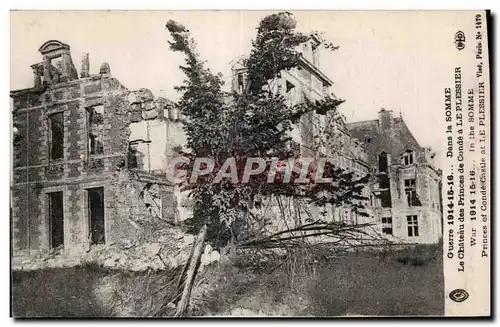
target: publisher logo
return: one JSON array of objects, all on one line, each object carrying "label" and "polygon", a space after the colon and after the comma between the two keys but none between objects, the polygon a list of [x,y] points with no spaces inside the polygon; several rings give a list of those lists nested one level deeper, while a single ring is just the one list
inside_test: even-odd
[{"label": "publisher logo", "polygon": [[469,296],[468,292],[462,289],[456,289],[449,293],[449,295],[450,299],[456,302],[462,302],[466,300]]},{"label": "publisher logo", "polygon": [[465,47],[465,39],[466,41],[465,35],[463,31],[457,31],[455,35],[455,45],[458,50],[463,50]]}]

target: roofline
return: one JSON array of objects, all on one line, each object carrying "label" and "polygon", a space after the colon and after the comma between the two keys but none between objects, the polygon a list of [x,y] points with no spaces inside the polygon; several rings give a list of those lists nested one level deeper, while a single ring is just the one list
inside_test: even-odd
[{"label": "roofline", "polygon": [[10,93],[10,97],[13,98],[17,97],[17,96],[29,93],[41,93],[45,91],[47,87],[48,86],[43,85],[38,87],[33,87],[15,90],[11,90]]},{"label": "roofline", "polygon": [[308,60],[301,54],[300,55],[300,63],[304,64],[306,67],[307,68],[312,71],[315,75],[321,79],[324,84],[327,84],[327,86],[331,86],[333,85],[333,81],[332,81],[322,72]]},{"label": "roofline", "polygon": [[[371,119],[369,120],[356,121],[347,123],[345,124],[349,125],[353,125],[372,122],[377,122],[380,120],[378,119]],[[404,121],[402,117],[393,117],[393,120],[400,119],[402,123]]]},{"label": "roofline", "polygon": [[365,123],[372,122],[378,122],[378,119],[370,119],[372,120],[368,120],[358,121],[346,123],[346,125],[352,125]]},{"label": "roofline", "polygon": [[[300,54],[299,61],[299,66],[301,66],[300,63],[308,69],[320,79],[323,83],[323,84],[327,84],[327,86],[331,86],[333,85],[333,81],[329,79],[326,75],[308,60],[302,55],[304,54]],[[231,69],[236,71],[239,70],[244,70],[248,69],[246,67],[236,68],[235,67],[241,59],[244,59],[248,57],[244,55],[240,55],[229,62],[230,66],[231,64]]]}]

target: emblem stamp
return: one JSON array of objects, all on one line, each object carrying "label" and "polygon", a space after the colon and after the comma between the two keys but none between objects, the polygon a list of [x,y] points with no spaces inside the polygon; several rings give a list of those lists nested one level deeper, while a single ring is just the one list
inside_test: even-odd
[{"label": "emblem stamp", "polygon": [[452,291],[451,291],[449,295],[450,299],[456,302],[464,302],[469,296],[468,292],[462,289],[456,289]]},{"label": "emblem stamp", "polygon": [[466,39],[465,34],[463,31],[457,31],[455,35],[455,45],[458,50],[463,50],[465,47],[465,43]]}]

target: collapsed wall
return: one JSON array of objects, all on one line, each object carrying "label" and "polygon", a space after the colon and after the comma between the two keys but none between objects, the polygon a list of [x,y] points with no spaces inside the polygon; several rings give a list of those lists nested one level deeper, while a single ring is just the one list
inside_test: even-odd
[{"label": "collapsed wall", "polygon": [[165,166],[177,138],[181,144],[183,135],[179,117],[170,101],[163,98],[155,98],[149,90],[143,89],[131,92],[112,76],[109,64],[103,62],[97,74],[90,74],[88,54],[84,56],[79,77],[72,62],[68,45],[51,39],[39,49],[44,57],[43,63],[32,65],[34,76],[34,87],[10,92],[13,102],[13,161],[11,222],[12,226],[12,265],[14,269],[69,265],[95,260],[113,267],[132,265],[154,267],[174,265],[184,257],[183,247],[191,242],[192,237],[185,235],[175,224],[186,216],[179,208],[181,202],[176,199],[176,188],[165,180]]}]

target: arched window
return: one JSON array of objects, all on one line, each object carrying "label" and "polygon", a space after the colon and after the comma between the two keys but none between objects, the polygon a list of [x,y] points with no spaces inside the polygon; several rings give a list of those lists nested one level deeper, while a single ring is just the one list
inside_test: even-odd
[{"label": "arched window", "polygon": [[401,164],[404,165],[410,165],[414,163],[414,151],[407,149],[401,156]]}]

